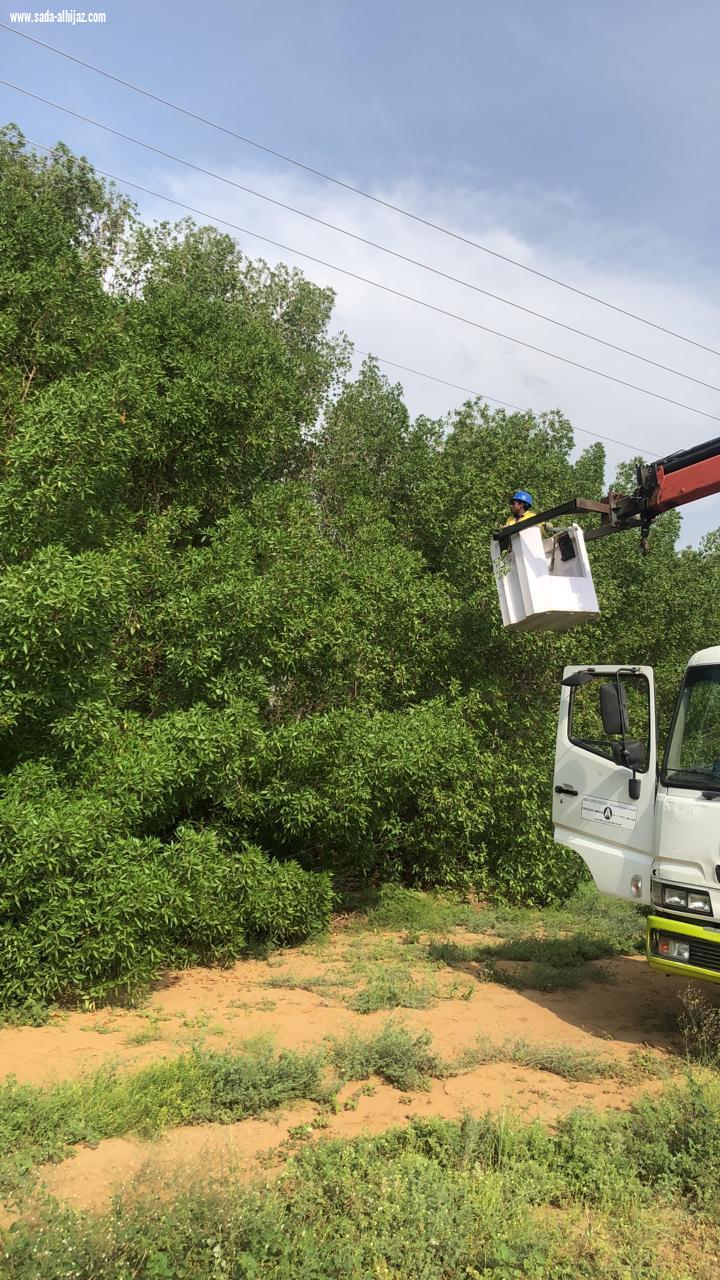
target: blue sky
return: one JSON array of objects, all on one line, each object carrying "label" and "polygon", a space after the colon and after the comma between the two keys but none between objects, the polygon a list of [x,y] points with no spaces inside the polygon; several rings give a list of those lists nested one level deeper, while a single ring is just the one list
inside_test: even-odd
[{"label": "blue sky", "polygon": [[[108,13],[104,26],[18,25],[20,29],[327,172],[337,175],[521,260],[720,349],[717,132],[720,85],[716,71],[720,10],[714,0],[654,0],[453,2],[349,3],[146,3],[85,0]],[[375,207],[0,30],[2,77],[333,222],[719,387],[720,360]],[[659,454],[720,433],[720,423],[632,392],[306,264],[306,272],[337,290],[336,322],[364,349],[504,400],[536,408],[563,407],[577,428],[579,445],[602,433]],[[719,416],[720,395],[428,276],[296,218],[0,87],[0,116],[41,144],[64,139],[99,166],[511,334]],[[445,413],[463,397],[457,392],[387,369],[403,381],[412,412]],[[688,509],[684,542],[720,524],[720,498]],[[176,216],[163,202],[137,197],[146,216]],[[247,251],[275,261],[284,256],[240,238]],[[610,469],[629,451],[609,448]]]}]

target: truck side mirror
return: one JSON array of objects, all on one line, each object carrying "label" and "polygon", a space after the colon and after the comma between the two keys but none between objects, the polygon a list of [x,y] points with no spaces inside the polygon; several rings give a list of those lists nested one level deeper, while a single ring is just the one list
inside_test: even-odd
[{"label": "truck side mirror", "polygon": [[633,770],[645,771],[647,768],[647,753],[645,743],[635,740],[629,740],[625,750],[625,762],[628,767]]},{"label": "truck side mirror", "polygon": [[624,685],[611,682],[605,682],[600,687],[600,710],[604,732],[609,736],[618,736],[625,737],[629,731],[626,690]]},{"label": "truck side mirror", "polygon": [[644,772],[647,768],[647,755],[645,743],[635,740],[626,740],[625,744],[617,743],[612,743],[612,759],[615,764],[623,765],[632,770]]}]

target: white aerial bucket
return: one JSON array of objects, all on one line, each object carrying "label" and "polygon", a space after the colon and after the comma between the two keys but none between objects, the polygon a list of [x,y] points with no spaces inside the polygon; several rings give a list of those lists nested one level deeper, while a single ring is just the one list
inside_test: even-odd
[{"label": "white aerial bucket", "polygon": [[512,532],[506,546],[494,540],[490,547],[504,626],[509,629],[531,631],[560,631],[599,617],[599,609],[582,529],[576,523],[544,539],[539,526]]}]

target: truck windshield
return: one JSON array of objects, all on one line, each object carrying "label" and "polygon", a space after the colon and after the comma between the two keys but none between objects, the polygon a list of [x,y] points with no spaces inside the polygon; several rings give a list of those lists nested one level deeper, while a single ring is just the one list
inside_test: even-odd
[{"label": "truck windshield", "polygon": [[720,665],[690,668],[687,672],[673,720],[663,772],[663,780],[667,785],[720,791]]}]

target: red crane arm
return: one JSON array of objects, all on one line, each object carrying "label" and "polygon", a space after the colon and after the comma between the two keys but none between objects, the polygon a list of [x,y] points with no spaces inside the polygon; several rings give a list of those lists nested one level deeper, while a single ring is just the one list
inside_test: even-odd
[{"label": "red crane arm", "polygon": [[654,487],[648,502],[648,514],[655,516],[671,509],[720,492],[720,439],[662,460],[654,465]]}]

